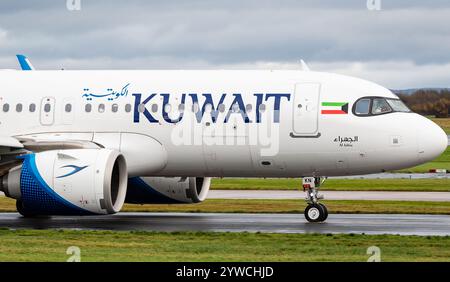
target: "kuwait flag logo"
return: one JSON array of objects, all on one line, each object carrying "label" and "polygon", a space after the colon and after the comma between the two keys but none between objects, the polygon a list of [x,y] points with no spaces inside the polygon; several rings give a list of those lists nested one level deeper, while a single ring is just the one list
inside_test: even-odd
[{"label": "kuwait flag logo", "polygon": [[321,114],[347,114],[348,112],[348,102],[322,102],[322,107]]}]

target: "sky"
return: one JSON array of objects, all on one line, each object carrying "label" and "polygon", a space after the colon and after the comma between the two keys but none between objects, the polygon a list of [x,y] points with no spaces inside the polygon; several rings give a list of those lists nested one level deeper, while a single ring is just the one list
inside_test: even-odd
[{"label": "sky", "polygon": [[350,0],[346,1],[326,0],[303,1],[299,0],[172,0],[160,1],[138,0],[65,0],[1,0],[0,5],[0,68],[19,68],[14,54],[26,54],[37,69],[287,69],[301,69],[299,61],[303,58],[312,70],[340,73],[370,80],[392,89],[401,89],[423,87],[450,87],[450,0],[368,0]]}]

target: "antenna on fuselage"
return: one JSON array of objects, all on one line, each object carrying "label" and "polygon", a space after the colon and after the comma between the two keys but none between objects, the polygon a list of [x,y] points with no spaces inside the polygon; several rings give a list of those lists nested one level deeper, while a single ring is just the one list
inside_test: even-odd
[{"label": "antenna on fuselage", "polygon": [[308,65],[307,65],[303,59],[300,60],[301,69],[304,71],[310,71],[310,69]]}]

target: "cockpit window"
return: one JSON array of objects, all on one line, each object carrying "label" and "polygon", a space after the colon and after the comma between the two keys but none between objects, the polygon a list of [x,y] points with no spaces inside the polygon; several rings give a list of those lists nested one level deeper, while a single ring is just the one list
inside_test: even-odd
[{"label": "cockpit window", "polygon": [[399,99],[392,98],[374,97],[363,97],[356,101],[353,106],[353,113],[358,116],[371,116],[385,114],[395,112],[411,112],[405,104]]},{"label": "cockpit window", "polygon": [[355,113],[361,115],[365,115],[369,114],[370,106],[370,99],[366,98],[367,99],[360,99],[357,103],[356,102]]},{"label": "cockpit window", "polygon": [[384,98],[374,98],[372,104],[372,108],[371,113],[374,115],[376,115],[391,112],[392,110],[388,103],[387,102]]},{"label": "cockpit window", "polygon": [[400,100],[398,99],[387,99],[387,101],[393,110],[393,111],[400,112],[410,112],[409,108]]}]

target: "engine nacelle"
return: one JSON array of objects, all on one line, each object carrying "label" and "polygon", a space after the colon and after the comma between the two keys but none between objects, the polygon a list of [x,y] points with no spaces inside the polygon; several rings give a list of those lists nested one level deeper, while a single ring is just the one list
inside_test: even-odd
[{"label": "engine nacelle", "polygon": [[196,203],[204,201],[206,199],[210,186],[211,178],[207,177],[142,177],[133,177],[128,180],[128,184],[126,200],[127,203],[142,204],[169,204]]},{"label": "engine nacelle", "polygon": [[5,195],[18,200],[18,211],[25,215],[79,215],[110,214],[118,212],[122,208],[125,198],[128,178],[125,159],[118,151],[106,149],[76,149],[72,150],[54,150],[21,156],[23,164],[10,170],[8,174],[3,177],[0,187],[5,193]]}]

